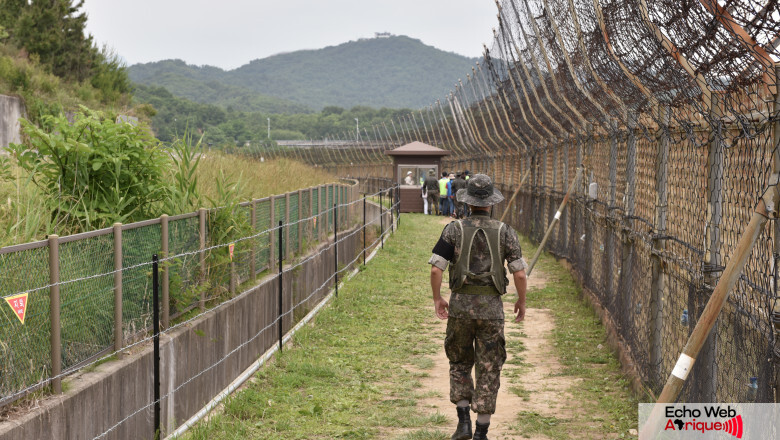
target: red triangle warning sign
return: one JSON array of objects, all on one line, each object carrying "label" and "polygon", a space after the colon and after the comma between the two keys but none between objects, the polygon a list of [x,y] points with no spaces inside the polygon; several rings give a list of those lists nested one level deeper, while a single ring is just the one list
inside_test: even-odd
[{"label": "red triangle warning sign", "polygon": [[27,305],[28,293],[21,294],[4,298],[12,309],[19,320],[23,325],[25,318]]},{"label": "red triangle warning sign", "polygon": [[230,243],[232,244],[229,244],[229,250],[230,258],[231,262],[233,260],[235,244],[234,243]]}]

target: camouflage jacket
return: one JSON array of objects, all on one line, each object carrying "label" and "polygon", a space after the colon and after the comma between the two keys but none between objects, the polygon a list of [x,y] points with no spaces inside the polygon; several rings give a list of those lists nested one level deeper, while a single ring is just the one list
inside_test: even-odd
[{"label": "camouflage jacket", "polygon": [[[504,319],[502,299],[499,295],[480,295],[453,293],[449,301],[449,316],[457,318],[482,319]],[[445,227],[430,259],[429,263],[445,271],[451,262],[457,261],[461,251],[461,229],[452,222]],[[502,231],[500,239],[502,260],[508,262],[508,269],[512,273],[525,269],[525,264],[517,235],[513,229],[507,225]],[[486,237],[481,231],[475,236],[472,246],[471,260],[469,264],[469,270],[474,273],[489,272],[491,260]],[[489,220],[489,215],[477,213],[462,221],[477,227]],[[491,281],[480,282],[475,280],[474,284],[489,285]]]}]

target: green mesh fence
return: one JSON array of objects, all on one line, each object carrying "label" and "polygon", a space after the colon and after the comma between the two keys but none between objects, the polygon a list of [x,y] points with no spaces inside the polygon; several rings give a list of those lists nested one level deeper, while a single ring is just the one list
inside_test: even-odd
[{"label": "green mesh fence", "polygon": [[289,247],[292,253],[297,253],[299,242],[299,228],[298,221],[300,217],[299,214],[299,197],[298,193],[290,193],[290,200],[289,219],[288,221],[290,246]]},{"label": "green mesh fence", "polygon": [[[169,311],[172,322],[198,305],[202,291],[210,300],[219,300],[228,292],[231,278],[231,261],[228,245],[231,241],[235,243],[232,261],[237,284],[252,278],[252,262],[257,273],[267,270],[277,259],[268,252],[272,238],[277,246],[278,231],[260,233],[277,227],[279,220],[289,224],[284,229],[292,254],[297,254],[299,246],[315,244],[319,227],[333,231],[333,203],[346,203],[348,191],[344,188],[328,186],[324,193],[320,188],[291,193],[289,199],[289,219],[285,218],[287,200],[283,195],[274,198],[274,219],[271,218],[271,202],[267,199],[255,203],[255,220],[252,228],[252,205],[235,208],[233,220],[247,230],[241,237],[259,236],[249,239],[241,239],[221,229],[220,217],[225,211],[214,210],[207,213],[205,237],[207,247],[214,247],[205,253],[206,266],[205,284],[201,284],[199,218],[197,214],[173,217],[168,223],[168,260],[161,263],[169,278]],[[46,241],[7,249],[0,256],[0,287],[4,297],[29,291],[25,323],[21,323],[8,305],[0,304],[0,403],[5,404],[23,395],[25,391],[47,383],[51,373],[49,287],[49,250]],[[114,237],[111,229],[87,238],[61,238],[59,243],[62,363],[64,373],[93,361],[114,347]],[[152,255],[162,253],[162,228],[160,221],[122,226],[122,331],[125,344],[147,337],[152,324]],[[348,224],[346,206],[339,209],[340,229]],[[295,313],[305,313],[307,307]],[[327,210],[327,215],[317,215]],[[308,219],[313,213],[316,219]]]},{"label": "green mesh fence", "polygon": [[4,296],[28,291],[26,317],[23,325],[4,301],[0,305],[0,403],[11,397],[21,390],[50,376],[51,366],[49,343],[50,338],[49,299],[49,289],[38,289],[48,284],[49,276],[48,264],[49,252],[48,245],[39,248],[0,255],[0,288]]},{"label": "green mesh fence", "polygon": [[[114,274],[102,275],[114,271],[114,242],[112,234],[59,244],[60,268],[60,280],[64,282],[89,277],[93,278],[62,285],[60,289],[60,306],[62,367],[64,371],[88,359],[113,344],[114,300]],[[133,316],[133,305],[128,304],[129,313],[124,316]],[[123,278],[129,275],[123,273]]]},{"label": "green mesh fence", "polygon": [[332,208],[334,203],[334,193],[333,186],[329,185],[327,188],[327,202],[326,206],[327,212],[327,228],[328,232],[333,232],[333,216],[334,212]]},{"label": "green mesh fence", "polygon": [[256,219],[255,234],[262,233],[258,237],[256,241],[257,250],[255,256],[255,265],[258,272],[268,269],[270,249],[270,232],[261,233],[271,228],[270,207],[270,200],[265,200],[256,203]]},{"label": "green mesh fence", "polygon": [[135,336],[143,333],[151,326],[152,308],[152,255],[161,253],[161,231],[160,224],[125,230],[122,235],[123,257],[123,268],[127,268],[144,263],[145,265],[131,269],[125,269],[122,275],[123,281],[122,315],[123,319],[123,332],[126,338]]},{"label": "green mesh fence", "polygon": [[199,272],[199,254],[195,253],[199,248],[199,225],[198,216],[182,219],[169,222],[169,255],[177,256],[168,262],[170,299],[170,313],[172,317],[184,312],[196,303],[199,297],[197,291]]}]

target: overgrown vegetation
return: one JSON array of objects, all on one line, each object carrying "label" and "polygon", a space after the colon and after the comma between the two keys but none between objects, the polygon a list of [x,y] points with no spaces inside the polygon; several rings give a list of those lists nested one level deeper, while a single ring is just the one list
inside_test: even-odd
[{"label": "overgrown vegetation", "polygon": [[17,164],[29,177],[30,182],[37,186],[51,210],[51,221],[55,228],[84,231],[108,226],[116,222],[128,223],[161,215],[162,204],[174,195],[167,184],[166,175],[169,161],[165,153],[144,128],[127,123],[116,123],[82,106],[80,113],[76,114],[72,123],[63,115],[56,117],[48,115],[44,116],[39,127],[22,118],[23,131],[29,141],[24,144],[12,144],[9,149]]},{"label": "overgrown vegetation", "polygon": [[96,48],[90,35],[85,34],[86,15],[79,11],[83,2],[70,0],[35,1],[19,0],[0,0],[0,93],[18,95],[24,98],[28,118],[37,123],[44,115],[55,115],[76,108],[80,104],[95,108],[113,107],[120,108],[129,104],[130,83],[125,66],[109,48]]},{"label": "overgrown vegetation", "polygon": [[27,120],[22,121],[27,142],[9,147],[10,158],[0,158],[0,197],[8,203],[0,206],[0,245],[7,245],[39,239],[48,234],[66,235],[109,226],[116,222],[127,223],[160,216],[164,213],[171,215],[194,211],[201,208],[233,206],[243,201],[334,181],[335,177],[325,172],[288,160],[261,162],[250,157],[238,157],[218,152],[204,152],[202,139],[187,131],[170,144],[164,144],[152,137],[144,126],[115,121],[104,114],[82,108],[71,124],[65,116],[43,116],[40,127]]}]

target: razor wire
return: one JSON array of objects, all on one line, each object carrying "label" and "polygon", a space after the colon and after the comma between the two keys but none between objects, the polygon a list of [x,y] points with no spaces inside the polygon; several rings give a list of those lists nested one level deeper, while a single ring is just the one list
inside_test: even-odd
[{"label": "razor wire", "polygon": [[[394,130],[375,130],[373,138],[335,148],[324,144],[307,149],[308,157],[341,175],[381,178],[392,176],[393,164],[385,152],[412,141],[425,142],[451,152],[442,162],[443,168],[484,172],[512,193],[522,173],[530,169],[531,176],[511,209],[510,224],[536,241],[540,240],[577,168],[582,167],[585,175],[547,248],[568,261],[596,302],[604,308],[649,395],[655,398],[704,309],[757,205],[780,171],[780,98],[778,94],[780,51],[780,7],[775,0],[499,0],[493,41],[485,45],[483,59],[461,77],[452,79],[452,92],[426,107],[381,124]],[[775,279],[780,252],[780,226],[773,219],[761,230],[751,255],[703,349],[680,399],[684,401],[777,401],[780,378],[780,306]]]}]

